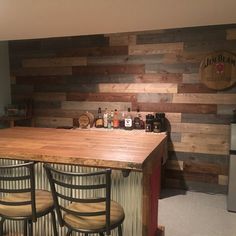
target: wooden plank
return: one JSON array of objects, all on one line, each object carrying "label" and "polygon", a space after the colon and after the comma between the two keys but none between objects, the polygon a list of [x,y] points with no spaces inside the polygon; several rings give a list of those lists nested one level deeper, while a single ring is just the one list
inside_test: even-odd
[{"label": "wooden plank", "polygon": [[199,67],[200,63],[176,63],[172,64],[156,63],[152,63],[150,64],[146,64],[145,67],[145,72],[148,73],[180,73],[185,74],[183,73],[188,73],[193,74],[191,73],[196,73],[199,71]]},{"label": "wooden plank", "polygon": [[212,51],[223,50],[230,51],[234,52],[236,49],[235,40],[228,40],[230,41],[222,40],[218,40],[214,39],[214,40],[201,41],[197,41],[187,42],[184,44],[184,51],[187,52],[198,52],[211,53]]},{"label": "wooden plank", "polygon": [[207,87],[203,84],[199,83],[201,84],[186,84],[182,83],[184,84],[179,84],[178,87],[178,93],[216,93],[216,91],[211,89]]},{"label": "wooden plank", "polygon": [[199,73],[195,73],[191,74],[183,74],[183,83],[186,84],[199,84],[200,82],[200,78]]},{"label": "wooden plank", "polygon": [[128,47],[126,46],[120,46],[102,47],[96,47],[92,46],[94,47],[78,47],[80,48],[75,47],[61,50],[60,52],[57,52],[57,55],[63,57],[96,57],[107,56],[111,56],[128,55]]},{"label": "wooden plank", "polygon": [[171,112],[171,113],[166,112],[165,115],[166,119],[171,123],[180,123],[181,121],[181,113],[175,113]]},{"label": "wooden plank", "polygon": [[52,127],[54,128],[62,126],[73,126],[73,120],[72,118],[56,117],[36,117],[35,120],[35,126],[38,127]]},{"label": "wooden plank", "polygon": [[140,83],[133,84],[131,83],[122,83],[118,84],[109,83],[105,84],[99,84],[98,87],[99,91],[103,93],[107,92],[116,93],[141,93],[145,92],[152,93],[176,93],[177,91],[177,86],[176,84],[168,83],[144,83],[146,84]]},{"label": "wooden plank", "polygon": [[182,161],[168,160],[167,159],[166,165],[166,169],[173,170],[183,170],[184,166],[184,162]]},{"label": "wooden plank", "polygon": [[187,133],[182,133],[181,140],[182,142],[186,143],[190,143],[207,144],[224,145],[226,144],[229,145],[229,136],[227,135],[222,135],[220,132],[218,135],[212,134]]},{"label": "wooden plank", "polygon": [[87,65],[87,58],[85,57],[56,57],[52,58],[41,58],[23,59],[22,62],[22,66],[26,68],[31,67],[35,68],[40,67],[58,67],[83,66]]},{"label": "wooden plank", "polygon": [[112,46],[130,45],[136,45],[136,35],[124,34],[109,34],[111,35],[107,35],[109,39],[109,45]]},{"label": "wooden plank", "polygon": [[[77,118],[86,111],[82,110],[74,109],[75,110],[59,109],[34,109],[34,115],[40,117],[51,117],[72,118]],[[95,110],[91,113],[94,113],[95,115]],[[87,111],[91,112],[90,110]]]},{"label": "wooden plank", "polygon": [[142,74],[145,72],[144,65],[103,65],[99,66],[95,65],[94,66],[90,65],[90,66],[83,67],[85,66],[75,67],[73,67],[72,72],[73,70],[73,75],[101,75],[120,74]]},{"label": "wooden plank", "polygon": [[69,101],[95,101],[114,102],[136,102],[137,98],[136,99],[136,94],[132,93],[114,93],[116,94],[110,93],[89,93],[69,92],[68,94],[67,92],[66,100]]},{"label": "wooden plank", "polygon": [[157,103],[168,103],[172,102],[173,96],[173,94],[167,93],[168,94],[162,93],[150,93],[152,94],[146,93],[141,93],[137,95],[137,102],[142,102],[146,103],[144,102]]},{"label": "wooden plank", "polygon": [[214,134],[216,135],[220,134],[225,136],[229,136],[229,130],[230,132],[229,125],[208,124],[189,123],[171,123],[171,131],[174,132],[188,133],[203,134]]},{"label": "wooden plank", "polygon": [[170,73],[146,73],[142,75],[135,75],[135,82],[138,83],[182,83],[182,74]]},{"label": "wooden plank", "polygon": [[229,177],[225,175],[219,175],[218,178],[218,183],[219,185],[223,185],[228,187],[228,185]]},{"label": "wooden plank", "polygon": [[61,108],[61,102],[59,101],[34,101],[33,104],[34,109],[56,109]]},{"label": "wooden plank", "polygon": [[179,93],[177,94],[173,94],[173,103],[181,103],[200,104],[236,104],[236,94],[209,94],[197,93]]},{"label": "wooden plank", "polygon": [[131,103],[129,102],[92,102],[68,101],[64,101],[66,102],[62,102],[62,109],[67,109],[71,110],[75,109],[82,110],[97,110],[100,106],[102,110],[105,110],[106,107],[109,110],[113,110],[117,109],[119,111],[125,111],[129,108],[131,108]]},{"label": "wooden plank", "polygon": [[189,190],[204,192],[215,194],[226,194],[227,192],[227,186],[222,186],[218,184],[209,183],[205,183],[201,182],[191,181],[180,179],[167,178],[165,179],[166,183],[166,187],[173,188],[175,188]]},{"label": "wooden plank", "polygon": [[17,76],[39,76],[62,75],[72,75],[72,68],[70,67],[39,67],[35,68],[22,68],[11,71],[11,74]]},{"label": "wooden plank", "polygon": [[129,55],[146,55],[155,54],[174,53],[183,51],[183,43],[163,43],[161,44],[153,44],[135,45],[129,45]]},{"label": "wooden plank", "polygon": [[223,26],[208,26],[206,27],[193,27],[173,29],[160,30],[156,31],[150,31],[142,33],[143,34],[139,33],[137,35],[137,44],[143,44],[158,43],[179,42],[203,41],[210,40],[220,39],[224,40],[225,38],[225,29],[227,29],[227,26],[221,27]]},{"label": "wooden plank", "polygon": [[169,144],[169,149],[167,149],[171,151],[188,152],[203,153],[210,154],[214,154],[227,155],[229,152],[229,145],[225,144],[220,146],[219,145],[211,144],[207,144],[203,145],[190,143],[176,142],[172,142],[174,143]]},{"label": "wooden plank", "polygon": [[175,132],[170,132],[169,135],[169,141],[174,142],[181,142],[181,133]]},{"label": "wooden plank", "polygon": [[175,170],[166,170],[166,174],[167,178],[172,178],[181,179],[185,181],[194,181],[199,182],[212,183],[217,184],[218,182],[218,175],[214,174],[202,173],[187,173],[183,171]]},{"label": "wooden plank", "polygon": [[188,161],[192,161],[204,163],[209,164],[215,164],[221,166],[228,166],[228,159],[229,159],[228,155],[224,155],[208,154],[190,153],[192,152],[185,153],[187,152],[176,152],[170,151],[168,154],[169,159],[172,160]]},{"label": "wooden plank", "polygon": [[34,101],[65,101],[66,99],[66,93],[34,93],[33,96]]},{"label": "wooden plank", "polygon": [[210,163],[208,163],[197,161],[184,161],[183,168],[184,171],[190,173],[194,172],[195,173],[206,173],[220,175],[224,175],[228,174],[228,165],[222,165]]},{"label": "wooden plank", "polygon": [[53,85],[58,84],[66,84],[66,78],[63,76],[17,76],[16,79],[16,84],[27,84],[32,85],[49,84]]},{"label": "wooden plank", "polygon": [[225,105],[218,104],[217,107],[217,114],[222,115],[231,115],[232,117],[233,111],[235,109],[235,105],[229,105],[225,104],[227,105],[223,104]]},{"label": "wooden plank", "polygon": [[216,105],[196,104],[184,104],[164,103],[151,103],[145,102],[147,103],[140,103],[134,104],[134,110],[136,106],[140,108],[141,110],[145,111],[164,112],[184,113],[209,114],[215,114],[216,112]]},{"label": "wooden plank", "polygon": [[182,122],[185,123],[196,123],[213,124],[228,124],[230,123],[232,119],[232,115],[227,115],[209,114],[187,114],[183,113],[182,116]]},{"label": "wooden plank", "polygon": [[231,28],[233,29],[227,29],[226,32],[227,36],[226,34],[226,39],[229,40],[236,40],[236,28]]}]

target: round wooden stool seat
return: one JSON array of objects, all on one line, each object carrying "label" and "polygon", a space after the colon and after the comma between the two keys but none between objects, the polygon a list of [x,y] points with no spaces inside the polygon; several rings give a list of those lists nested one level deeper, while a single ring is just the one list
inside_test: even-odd
[{"label": "round wooden stool seat", "polygon": [[[65,213],[63,218],[66,223],[76,229],[85,230],[95,230],[104,229],[106,226],[106,219],[105,215],[95,216],[77,216],[67,213]],[[105,210],[105,202],[101,202],[103,203],[73,203],[68,206],[67,209],[74,211],[83,212],[94,212],[101,211]],[[122,206],[116,202],[115,201],[111,201],[110,216],[110,222],[111,228],[118,223],[123,220],[125,216],[124,213]]]},{"label": "round wooden stool seat", "polygon": [[[54,204],[51,192],[44,190],[37,190],[35,191],[36,207],[36,213],[39,214],[51,209],[52,208]],[[4,205],[0,204],[0,214],[11,217],[24,217],[31,216],[32,214],[32,209],[31,204],[27,205],[22,205],[14,206]],[[10,194],[1,199],[1,201],[13,202],[18,203],[16,202],[29,201],[31,200],[31,196],[29,192],[25,193],[18,193]]]}]

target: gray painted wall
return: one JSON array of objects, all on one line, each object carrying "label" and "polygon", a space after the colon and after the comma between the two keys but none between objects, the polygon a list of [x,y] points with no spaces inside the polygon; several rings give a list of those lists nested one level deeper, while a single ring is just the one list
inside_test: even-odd
[{"label": "gray painted wall", "polygon": [[8,42],[0,42],[0,114],[1,116],[4,112],[4,106],[5,106],[11,102],[10,89],[10,80],[9,63],[8,44]]}]

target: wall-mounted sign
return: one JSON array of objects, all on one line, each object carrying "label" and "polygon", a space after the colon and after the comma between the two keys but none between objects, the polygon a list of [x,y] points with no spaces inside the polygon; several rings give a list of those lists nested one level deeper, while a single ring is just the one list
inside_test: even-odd
[{"label": "wall-mounted sign", "polygon": [[201,82],[205,84],[208,87],[212,89],[218,90],[222,90],[231,87],[236,81],[236,55],[225,51],[218,51],[220,52],[215,52],[205,57],[201,63],[200,70],[201,78]]}]

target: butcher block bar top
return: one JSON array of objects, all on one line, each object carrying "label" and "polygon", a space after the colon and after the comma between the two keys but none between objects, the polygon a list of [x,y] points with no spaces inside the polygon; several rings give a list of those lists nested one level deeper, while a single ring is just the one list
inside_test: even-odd
[{"label": "butcher block bar top", "polygon": [[4,158],[8,158],[26,160],[31,160],[43,162],[48,162],[68,164],[74,164],[95,167],[106,167],[118,169],[126,169],[142,171],[145,164],[150,159],[156,158],[159,147],[166,143],[166,134],[162,133],[157,134],[151,133],[147,133],[143,130],[138,131],[113,130],[99,129],[84,130],[80,129],[72,129],[68,130],[64,129],[42,128],[14,127],[0,130],[0,156]]}]

